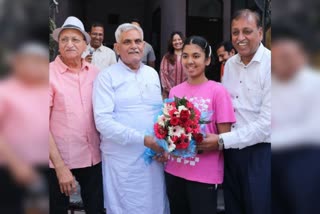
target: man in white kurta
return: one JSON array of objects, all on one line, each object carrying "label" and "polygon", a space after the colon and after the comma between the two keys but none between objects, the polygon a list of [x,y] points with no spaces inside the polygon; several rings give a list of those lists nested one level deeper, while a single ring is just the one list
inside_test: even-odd
[{"label": "man in white kurta", "polygon": [[[104,195],[105,206],[108,214],[164,214],[169,213],[163,171],[163,164],[157,161],[153,161],[150,165],[146,165],[142,156],[146,146],[155,148],[156,144],[153,138],[146,136],[147,131],[152,129],[154,116],[158,113],[158,107],[162,103],[160,82],[159,81],[158,75],[154,69],[141,63],[141,59],[143,52],[143,34],[137,27],[130,24],[124,24],[119,26],[116,32],[117,45],[116,49],[120,57],[118,63],[111,66],[100,72],[94,84],[93,101],[96,126],[101,135],[101,147],[103,167]],[[148,142],[151,138],[152,143]]]}]

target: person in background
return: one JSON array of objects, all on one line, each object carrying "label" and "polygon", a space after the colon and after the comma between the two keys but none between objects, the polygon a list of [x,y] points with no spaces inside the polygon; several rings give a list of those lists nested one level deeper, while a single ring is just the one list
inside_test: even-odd
[{"label": "person in background", "polygon": [[117,64],[112,65],[98,75],[94,83],[93,100],[94,115],[96,126],[101,135],[102,142],[100,148],[102,153],[103,171],[104,192],[106,212],[114,214],[134,213],[163,214],[169,214],[169,209],[165,187],[163,164],[167,159],[166,155],[160,156],[154,161],[150,165],[146,165],[142,156],[146,146],[157,152],[163,152],[163,150],[156,142],[154,138],[146,134],[150,129],[152,130],[154,117],[158,112],[156,106],[161,106],[162,102],[160,82],[157,72],[149,66],[147,66],[141,62],[144,47],[143,32],[141,28],[128,22],[119,26],[115,33],[116,42],[115,49],[117,53],[120,57]]},{"label": "person in background", "polygon": [[231,27],[232,43],[238,53],[229,59],[225,65],[225,71],[222,83],[230,93],[233,104],[237,122],[231,126],[231,132],[222,133],[218,135],[214,134],[208,134],[208,139],[200,145],[210,147],[209,142],[217,144],[224,147],[225,173],[223,186],[224,192],[226,214],[271,214],[271,107],[271,51],[262,45],[263,33],[262,25],[260,16],[257,12],[247,9],[236,11],[232,18]]},{"label": "person in background", "polygon": [[232,44],[232,42],[228,41],[224,41],[220,43],[216,46],[216,53],[218,57],[220,64],[221,62],[220,73],[220,79],[221,81],[224,73],[224,68],[225,64],[228,59],[236,54],[236,50],[234,48]]},{"label": "person in background", "polygon": [[99,71],[96,67],[82,59],[81,56],[90,41],[90,35],[85,32],[83,24],[77,17],[69,16],[65,21],[62,27],[58,28],[53,31],[53,38],[58,42],[60,55],[49,65],[49,127],[50,133],[49,146],[49,168],[50,166],[49,177],[50,213],[55,214],[67,214],[69,205],[69,197],[76,189],[76,179],[79,183],[81,188],[81,195],[86,213],[99,214],[104,212],[103,205],[103,193],[100,142],[99,135],[94,124],[92,98],[93,83]]},{"label": "person in background", "polygon": [[97,67],[100,71],[109,66],[116,63],[116,57],[115,52],[111,49],[103,45],[104,35],[104,28],[103,24],[99,23],[95,23],[91,25],[90,35],[91,39],[90,44],[88,44],[86,49],[82,56],[87,62],[91,63]]},{"label": "person in background", "polygon": [[[217,213],[217,185],[223,183],[223,150],[213,143],[212,148],[201,148],[200,142],[198,149],[204,151],[193,158],[188,158],[181,161],[181,159],[172,157],[167,163],[165,170],[166,182],[171,214],[182,214],[186,213],[193,214],[213,214]],[[185,97],[197,107],[202,112],[214,112],[210,119],[210,123],[206,127],[206,132],[211,133],[220,133],[229,132],[231,128],[231,124],[235,122],[235,117],[230,96],[227,91],[221,84],[207,79],[205,75],[205,69],[211,62],[211,57],[212,51],[210,46],[204,38],[199,36],[190,36],[185,42],[182,51],[182,62],[186,70],[188,80],[172,88],[169,95],[170,98],[177,97],[181,98]]]},{"label": "person in background", "polygon": [[[0,82],[0,190],[0,213],[15,213],[20,214],[27,212],[26,202],[34,199],[30,198],[30,194],[37,186],[37,194],[41,193],[43,198],[47,194],[46,181],[48,157],[48,140],[49,136],[48,125],[48,118],[44,116],[49,114],[48,103],[48,70],[49,60],[47,43],[45,44],[37,40],[22,42],[12,56],[10,60],[11,74]],[[48,208],[43,211],[46,213]]]},{"label": "person in background", "polygon": [[[155,54],[153,48],[149,43],[145,41],[144,51],[143,52],[142,63],[143,63],[154,68],[155,68],[155,61],[156,59]],[[133,24],[137,26],[141,27],[141,25],[140,20],[136,19],[132,19],[131,22],[131,24]]]},{"label": "person in background", "polygon": [[160,75],[163,92],[163,98],[167,98],[172,87],[173,87],[187,80],[187,75],[182,64],[181,58],[183,43],[184,45],[184,38],[182,33],[177,31],[171,33],[170,38],[168,42],[168,51],[164,56],[162,59],[160,67]]}]

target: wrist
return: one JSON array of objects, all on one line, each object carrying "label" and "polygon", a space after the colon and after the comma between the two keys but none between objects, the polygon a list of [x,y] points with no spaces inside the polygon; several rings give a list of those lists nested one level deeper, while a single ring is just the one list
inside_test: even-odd
[{"label": "wrist", "polygon": [[219,151],[222,151],[224,148],[224,141],[221,135],[218,135],[218,147]]}]

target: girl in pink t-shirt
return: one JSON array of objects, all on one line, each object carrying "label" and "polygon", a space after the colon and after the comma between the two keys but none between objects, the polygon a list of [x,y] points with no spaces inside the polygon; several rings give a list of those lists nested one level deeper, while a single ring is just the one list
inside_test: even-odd
[{"label": "girl in pink t-shirt", "polygon": [[[195,157],[184,159],[174,157],[170,157],[165,168],[167,191],[170,203],[170,209],[172,214],[180,213],[199,214],[216,213],[217,197],[216,187],[223,182],[223,153],[218,148],[218,144],[212,144],[209,149],[204,150]],[[217,133],[229,132],[231,128],[231,124],[235,122],[234,110],[232,104],[229,94],[221,84],[207,79],[205,75],[205,69],[211,62],[211,48],[208,43],[203,37],[197,36],[192,36],[185,41],[182,54],[182,63],[185,68],[188,77],[187,81],[180,84],[170,90],[169,97],[185,97],[190,101],[201,111],[213,111],[211,121],[206,128],[207,133]]]}]

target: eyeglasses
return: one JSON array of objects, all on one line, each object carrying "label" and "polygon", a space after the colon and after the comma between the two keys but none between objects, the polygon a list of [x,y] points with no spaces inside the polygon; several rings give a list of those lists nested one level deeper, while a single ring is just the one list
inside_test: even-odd
[{"label": "eyeglasses", "polygon": [[74,44],[78,44],[83,40],[85,39],[81,39],[74,37],[70,38],[66,37],[62,38],[61,37],[60,41],[62,44],[66,44],[71,40],[72,43]]}]

